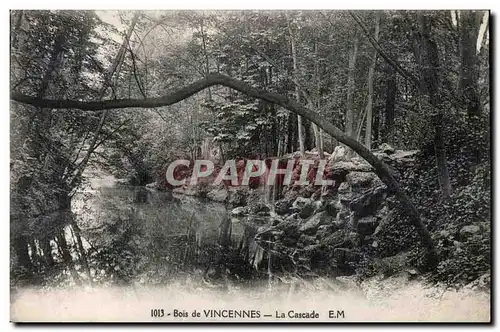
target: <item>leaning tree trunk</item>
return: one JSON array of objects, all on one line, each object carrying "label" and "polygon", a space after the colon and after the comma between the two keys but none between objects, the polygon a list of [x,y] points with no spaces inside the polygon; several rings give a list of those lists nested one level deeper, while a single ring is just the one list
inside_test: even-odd
[{"label": "leaning tree trunk", "polygon": [[32,97],[15,92],[11,92],[11,99],[20,102],[40,107],[50,107],[60,109],[80,109],[86,111],[98,111],[106,109],[131,108],[151,108],[171,105],[179,102],[211,86],[220,85],[231,88],[252,97],[278,105],[316,124],[327,133],[355,151],[373,167],[374,171],[401,203],[409,218],[409,222],[416,228],[426,252],[427,263],[429,268],[435,268],[438,262],[438,258],[435,246],[430,233],[421,219],[417,209],[395,179],[389,167],[372,153],[363,145],[336,127],[332,123],[322,116],[293,101],[282,95],[253,87],[239,80],[234,79],[221,74],[212,74],[205,78],[163,97],[144,99],[129,99],[87,102],[71,100],[49,100]]}]

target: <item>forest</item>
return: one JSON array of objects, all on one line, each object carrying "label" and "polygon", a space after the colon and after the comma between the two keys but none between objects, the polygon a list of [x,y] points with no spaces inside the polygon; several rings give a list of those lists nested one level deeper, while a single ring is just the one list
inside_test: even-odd
[{"label": "forest", "polygon": [[[491,267],[491,196],[490,15],[489,11],[325,11],[46,11],[16,10],[10,11],[10,215],[11,287],[98,284],[165,283],[186,271],[210,283],[261,281],[276,283],[295,278],[354,276],[357,281],[380,275],[387,277],[398,274],[455,287],[469,286],[489,290]],[[191,177],[195,159],[211,160],[215,165],[214,177],[227,160],[235,160],[240,175],[242,161],[279,159],[280,163],[310,158],[312,167],[306,177],[315,177],[320,159],[328,162],[323,178],[333,180],[332,186],[267,184],[257,179],[246,186],[222,184],[212,186],[209,177],[195,185],[173,186],[164,179],[168,165],[178,159],[193,161],[178,177]],[[298,179],[301,171],[296,167],[292,176]],[[96,183],[110,178],[114,185]]]}]

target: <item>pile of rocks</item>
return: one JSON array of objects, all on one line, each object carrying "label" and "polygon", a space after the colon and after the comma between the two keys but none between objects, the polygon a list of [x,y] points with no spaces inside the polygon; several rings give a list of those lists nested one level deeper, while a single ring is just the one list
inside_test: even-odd
[{"label": "pile of rocks", "polygon": [[[362,246],[378,246],[373,236],[382,231],[390,216],[392,207],[396,203],[387,188],[374,173],[371,166],[359,157],[354,157],[348,160],[334,160],[329,165],[333,174],[343,174],[332,188],[318,188],[311,186],[298,189],[292,187],[283,189],[284,198],[276,202],[274,208],[276,215],[270,227],[261,227],[255,239],[263,248],[279,252],[282,259],[292,262],[295,266],[310,270],[326,269],[336,271],[342,275],[354,273],[354,266],[360,261]],[[413,165],[415,156],[418,151],[399,151],[383,145],[380,150],[374,152],[376,156],[385,161],[397,171]]]}]

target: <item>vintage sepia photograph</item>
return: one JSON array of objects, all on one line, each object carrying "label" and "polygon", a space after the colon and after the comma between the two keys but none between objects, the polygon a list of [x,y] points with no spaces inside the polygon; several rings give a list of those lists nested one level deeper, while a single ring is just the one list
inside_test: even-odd
[{"label": "vintage sepia photograph", "polygon": [[14,323],[39,322],[256,323],[491,323],[492,217],[492,119],[490,111],[490,10],[10,10],[10,321]]}]

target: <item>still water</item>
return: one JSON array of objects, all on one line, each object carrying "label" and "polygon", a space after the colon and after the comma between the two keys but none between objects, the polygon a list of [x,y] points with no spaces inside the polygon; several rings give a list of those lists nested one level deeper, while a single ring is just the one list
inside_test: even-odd
[{"label": "still water", "polygon": [[[133,186],[117,184],[80,192],[73,198],[72,212],[81,231],[83,246],[87,254],[89,268],[85,277],[90,283],[125,284],[130,283],[153,284],[164,283],[183,275],[200,276],[209,282],[228,276],[239,279],[253,279],[259,275],[257,263],[261,261],[264,253],[252,240],[257,226],[251,220],[231,218],[229,212],[224,205],[201,199]],[[81,264],[76,264],[79,270]]]}]

